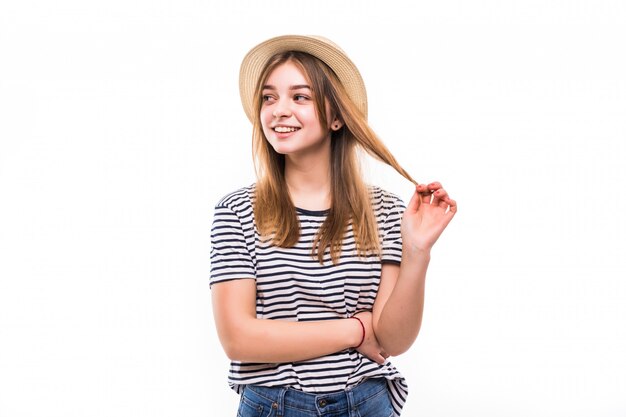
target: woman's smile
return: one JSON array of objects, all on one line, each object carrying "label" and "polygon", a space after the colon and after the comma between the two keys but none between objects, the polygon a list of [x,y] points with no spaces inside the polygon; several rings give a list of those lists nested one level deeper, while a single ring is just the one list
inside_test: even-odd
[{"label": "woman's smile", "polygon": [[280,126],[276,126],[272,129],[275,133],[275,136],[280,139],[285,139],[291,137],[293,133],[294,133],[300,130],[300,128],[299,127],[291,126],[286,126],[278,125]]}]

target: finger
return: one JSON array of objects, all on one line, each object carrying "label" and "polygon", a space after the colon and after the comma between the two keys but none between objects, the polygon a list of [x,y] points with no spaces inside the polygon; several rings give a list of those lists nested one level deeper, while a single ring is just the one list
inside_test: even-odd
[{"label": "finger", "polygon": [[416,190],[413,194],[407,206],[406,211],[412,213],[416,213],[419,208],[421,204],[421,198],[419,192],[418,193],[417,188],[416,186]]},{"label": "finger", "polygon": [[435,205],[436,205],[442,208],[447,208],[449,205],[447,201],[449,199],[447,191],[446,191],[442,188],[439,189],[433,193],[434,197],[432,203],[430,204]]},{"label": "finger", "polygon": [[421,184],[416,187],[416,192],[420,195],[422,204],[423,203],[430,204],[433,191],[429,189],[429,185]]},{"label": "finger", "polygon": [[385,363],[386,359],[381,354],[377,354],[375,358],[375,362],[382,365],[383,364]]},{"label": "finger", "polygon": [[453,216],[456,214],[457,210],[457,203],[455,200],[451,199],[448,198],[447,204],[449,205],[449,209],[448,214],[452,213],[450,214]]},{"label": "finger", "polygon": [[435,191],[442,188],[442,184],[436,181],[427,185],[428,189],[434,192]]}]

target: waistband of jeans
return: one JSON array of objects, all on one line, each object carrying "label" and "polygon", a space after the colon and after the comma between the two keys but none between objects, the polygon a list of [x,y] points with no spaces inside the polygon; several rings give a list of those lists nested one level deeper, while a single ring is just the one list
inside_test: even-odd
[{"label": "waistband of jeans", "polygon": [[354,386],[345,390],[322,393],[310,393],[284,386],[270,387],[251,385],[247,386],[247,388],[264,397],[270,400],[276,399],[281,391],[285,391],[284,399],[286,403],[298,404],[301,407],[307,404],[313,405],[318,403],[323,400],[330,402],[340,403],[347,400],[347,391],[351,391],[355,403],[357,404],[376,394],[382,390],[387,388],[387,380],[384,378],[371,378],[365,380]]}]

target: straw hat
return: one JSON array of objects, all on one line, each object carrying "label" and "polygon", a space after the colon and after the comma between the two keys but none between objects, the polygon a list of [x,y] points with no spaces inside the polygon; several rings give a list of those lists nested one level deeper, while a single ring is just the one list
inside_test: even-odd
[{"label": "straw hat", "polygon": [[255,88],[261,73],[269,59],[276,54],[288,51],[301,51],[317,57],[333,70],[345,88],[348,95],[367,119],[367,97],[364,82],[356,66],[338,46],[331,41],[321,36],[286,35],[272,38],[261,43],[250,50],[244,58],[241,65],[239,81],[241,101],[245,112],[248,118],[253,121],[255,117],[255,112],[253,107]]}]

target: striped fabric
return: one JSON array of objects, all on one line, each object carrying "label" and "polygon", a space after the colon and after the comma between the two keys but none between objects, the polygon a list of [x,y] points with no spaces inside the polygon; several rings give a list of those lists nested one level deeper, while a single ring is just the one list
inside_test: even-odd
[{"label": "striped fabric", "polygon": [[[328,211],[312,211],[297,209],[301,230],[299,242],[293,248],[279,248],[261,240],[254,224],[252,201],[254,193],[254,184],[227,195],[216,205],[211,235],[211,285],[235,279],[255,279],[257,290],[257,318],[294,321],[307,321],[346,318],[361,310],[371,310],[378,290],[382,262],[401,263],[401,243],[400,226],[404,205],[398,197],[377,187],[371,187],[370,192],[382,240],[382,256],[356,257],[355,242],[351,228],[347,233],[343,243],[339,262],[333,266],[328,249],[322,266],[310,253],[314,237]],[[269,386],[287,386],[310,393],[323,393],[347,389],[368,378],[381,377],[387,378],[395,414],[399,416],[408,392],[404,378],[389,361],[382,365],[375,363],[354,350],[350,349],[312,360],[288,363],[253,363],[231,362],[228,380],[231,387],[239,394],[246,384]]]}]

